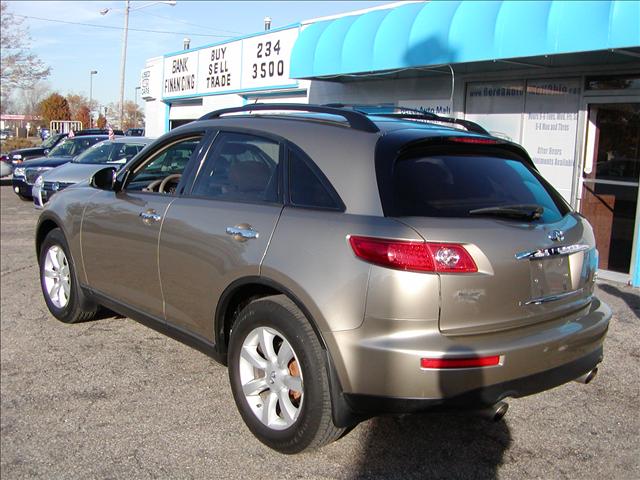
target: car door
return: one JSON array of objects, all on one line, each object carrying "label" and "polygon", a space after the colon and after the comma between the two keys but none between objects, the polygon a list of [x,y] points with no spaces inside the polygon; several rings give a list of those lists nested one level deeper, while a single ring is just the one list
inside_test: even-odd
[{"label": "car door", "polygon": [[282,209],[282,146],[278,141],[253,134],[236,132],[219,132],[212,146],[207,153],[189,192],[172,203],[165,216],[159,244],[159,268],[165,302],[166,319],[168,323],[211,342],[214,338],[214,315],[218,300],[225,288],[236,279],[259,274],[262,260]]},{"label": "car door", "polygon": [[96,291],[132,308],[164,321],[163,301],[158,268],[158,239],[164,215],[176,197],[175,192],[181,176],[190,161],[195,161],[201,150],[202,134],[189,134],[174,139],[152,150],[133,166],[128,167],[124,188],[119,191],[100,191],[91,198],[85,209],[82,226],[82,256],[89,285]]}]

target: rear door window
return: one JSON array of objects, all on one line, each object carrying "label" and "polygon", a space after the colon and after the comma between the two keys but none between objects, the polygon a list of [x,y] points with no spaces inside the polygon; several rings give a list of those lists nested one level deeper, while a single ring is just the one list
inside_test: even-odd
[{"label": "rear door window", "polygon": [[518,159],[514,159],[471,154],[467,155],[448,155],[444,154],[424,155],[418,154],[399,159],[395,164],[392,176],[392,208],[384,211],[391,211],[393,216],[464,217],[474,216],[473,210],[526,205],[538,205],[544,209],[539,221],[546,222],[559,221],[569,210],[555,192],[542,180],[540,176]]},{"label": "rear door window", "polygon": [[195,196],[202,196],[227,201],[276,203],[281,201],[280,160],[281,147],[279,142],[251,134],[224,132],[219,134],[202,167],[195,181],[191,194]]}]

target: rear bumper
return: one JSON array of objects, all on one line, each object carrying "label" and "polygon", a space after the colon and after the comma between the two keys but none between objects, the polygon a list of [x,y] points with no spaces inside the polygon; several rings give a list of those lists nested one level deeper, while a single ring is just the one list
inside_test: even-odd
[{"label": "rear bumper", "polygon": [[345,394],[345,400],[352,412],[362,415],[371,416],[380,414],[413,413],[429,410],[470,409],[493,405],[507,397],[517,398],[541,392],[569,382],[592,370],[602,361],[603,351],[601,346],[588,355],[567,364],[535,374],[497,384],[475,389],[454,397],[445,399],[441,398],[430,399],[426,398],[400,398],[353,394]]},{"label": "rear bumper", "polygon": [[[539,392],[560,385],[576,378],[594,368],[602,359],[603,344],[611,316],[610,308],[594,297],[590,305],[570,315],[549,322],[506,331],[480,335],[450,336],[441,335],[435,322],[366,319],[359,329],[332,333],[325,338],[333,357],[333,361],[345,398],[358,411],[367,411],[364,405],[378,413],[416,411],[440,405],[474,406],[492,404],[506,397],[519,397]],[[461,358],[495,356],[502,357],[499,365],[489,367],[449,369],[424,369],[420,367],[420,358]]]}]

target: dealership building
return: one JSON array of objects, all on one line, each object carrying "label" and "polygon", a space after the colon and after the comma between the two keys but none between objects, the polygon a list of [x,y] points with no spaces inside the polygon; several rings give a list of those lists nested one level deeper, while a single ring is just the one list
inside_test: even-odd
[{"label": "dealership building", "polygon": [[401,2],[370,9],[317,19],[148,59],[140,81],[145,105],[147,136],[157,136],[214,110],[257,102],[374,104],[412,108],[475,121],[496,136],[524,145],[539,170],[571,205],[588,218],[595,229],[602,277],[640,286],[640,212],[638,194],[640,175],[640,2],[619,0],[601,1],[528,1],[493,1]]}]

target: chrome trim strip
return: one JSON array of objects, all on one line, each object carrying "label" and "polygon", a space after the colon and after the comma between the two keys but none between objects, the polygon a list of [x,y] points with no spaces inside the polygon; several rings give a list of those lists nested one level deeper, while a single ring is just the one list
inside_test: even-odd
[{"label": "chrome trim strip", "polygon": [[578,252],[590,250],[591,246],[584,244],[573,244],[564,246],[552,247],[516,253],[514,257],[518,260],[528,259],[532,260],[557,256],[563,256],[572,254]]},{"label": "chrome trim strip", "polygon": [[633,187],[638,187],[640,182],[620,181],[613,180],[591,179],[583,179],[584,184],[585,183],[599,184],[612,185],[626,186]]},{"label": "chrome trim strip", "polygon": [[580,287],[580,289],[568,292],[557,294],[550,295],[542,297],[535,298],[525,302],[520,302],[521,305],[538,305],[549,302],[556,301],[575,295],[582,293],[584,289]]}]

